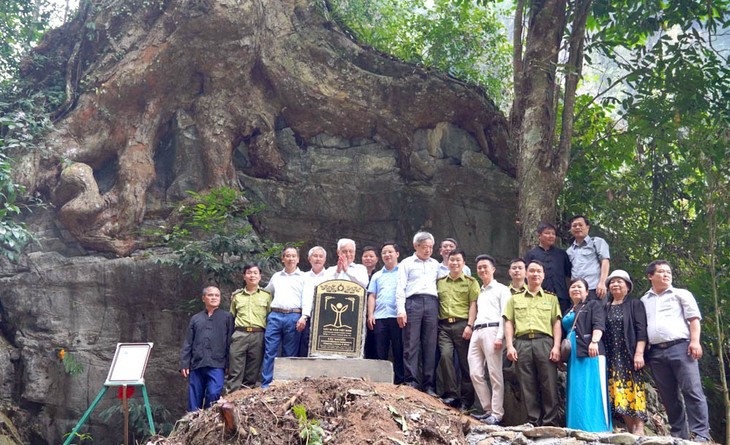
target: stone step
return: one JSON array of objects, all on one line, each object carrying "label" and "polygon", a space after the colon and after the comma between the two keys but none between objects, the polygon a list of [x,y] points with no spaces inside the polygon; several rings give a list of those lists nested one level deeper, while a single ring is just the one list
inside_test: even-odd
[{"label": "stone step", "polygon": [[380,360],[345,358],[307,358],[276,358],[274,366],[274,380],[301,380],[307,377],[338,377],[361,378],[374,382],[385,383],[393,383],[393,366],[390,361]]}]

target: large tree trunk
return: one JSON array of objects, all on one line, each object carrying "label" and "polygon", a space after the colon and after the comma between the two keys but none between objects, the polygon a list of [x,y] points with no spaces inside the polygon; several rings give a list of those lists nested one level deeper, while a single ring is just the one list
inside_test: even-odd
[{"label": "large tree trunk", "polygon": [[[79,18],[65,28],[66,35],[52,34],[38,51],[59,56],[70,63],[64,69],[70,94],[66,106],[59,111],[58,129],[48,141],[52,155],[41,159],[27,181],[31,190],[49,191],[59,211],[59,220],[85,247],[124,255],[135,249],[138,227],[152,207],[159,206],[149,193],[160,178],[160,146],[170,139],[173,127],[187,129],[198,148],[193,159],[170,179],[174,186],[197,190],[224,185],[236,185],[239,178],[232,160],[238,146],[245,144],[250,162],[245,174],[255,178],[290,181],[282,171],[287,161],[276,132],[282,128],[291,128],[302,152],[317,134],[337,135],[348,140],[369,139],[397,151],[397,166],[404,181],[428,179],[429,174],[414,156],[414,134],[420,129],[435,129],[439,123],[450,123],[470,133],[482,153],[509,171],[512,167],[507,153],[506,122],[495,106],[476,89],[359,47],[328,19],[324,3],[305,0],[172,0],[137,3],[105,1],[83,2]],[[28,66],[25,74],[42,78],[44,74]]]},{"label": "large tree trunk", "polygon": [[[513,151],[518,154],[517,173],[519,191],[517,224],[520,235],[520,253],[523,254],[534,245],[535,230],[540,222],[556,223],[556,209],[557,199],[562,189],[569,164],[576,90],[581,72],[586,20],[591,4],[591,0],[581,0],[576,3],[567,46],[569,55],[565,64],[565,85],[563,90],[562,115],[559,143],[555,142],[559,97],[561,90],[560,83],[556,74],[559,54],[566,25],[567,6],[565,0],[539,0],[530,3],[527,36],[521,61],[515,64],[515,99],[511,114],[511,132]],[[515,29],[522,30],[522,23],[515,22]],[[521,43],[515,42],[515,48],[521,48]],[[522,33],[516,33],[515,40],[521,37]],[[521,55],[515,52],[515,59]]]}]

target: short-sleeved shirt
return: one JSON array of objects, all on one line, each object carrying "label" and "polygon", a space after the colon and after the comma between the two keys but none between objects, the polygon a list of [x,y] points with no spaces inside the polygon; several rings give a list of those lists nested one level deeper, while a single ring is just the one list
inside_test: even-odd
[{"label": "short-sleeved shirt", "polygon": [[555,321],[561,318],[560,309],[556,295],[540,288],[534,295],[527,290],[513,295],[511,299],[507,302],[503,315],[504,318],[513,322],[515,331],[515,337],[531,333],[539,333],[553,336],[553,325]]},{"label": "short-sleeved shirt", "polygon": [[487,285],[481,287],[477,302],[477,313],[474,325],[490,323],[499,323],[496,339],[503,339],[503,323],[502,314],[506,306],[512,295],[508,287],[494,280]]},{"label": "short-sleeved shirt", "polygon": [[[443,264],[444,263],[439,263],[439,267],[438,278],[442,278],[450,273],[450,270],[447,265]],[[468,265],[465,264],[462,270],[462,272],[468,276],[472,276],[472,272]]]},{"label": "short-sleeved shirt", "polygon": [[584,240],[579,244],[574,241],[567,251],[568,256],[572,265],[571,279],[582,278],[586,280],[591,290],[596,289],[600,278],[601,266],[602,259],[610,259],[610,253],[608,244],[602,238],[586,236]]},{"label": "short-sleeved shirt", "polygon": [[374,294],[376,299],[375,304],[374,319],[397,318],[396,295],[396,288],[398,280],[398,264],[391,271],[384,267],[380,270],[374,273],[370,281],[368,288],[368,294]]},{"label": "short-sleeved shirt", "polygon": [[476,279],[466,275],[462,272],[456,279],[452,279],[450,274],[437,280],[437,287],[439,302],[439,319],[454,318],[460,318],[467,319],[469,315],[469,310],[471,302],[476,302],[479,295],[479,285]]},{"label": "short-sleeved shirt", "polygon": [[245,288],[236,290],[232,295],[230,311],[235,318],[235,327],[249,327],[266,328],[266,318],[270,310],[270,306],[272,299],[272,295],[261,288],[257,288],[253,293],[249,293]]},{"label": "short-sleeved shirt", "polygon": [[[552,246],[547,250],[538,245],[527,252],[524,258],[528,264],[533,260],[538,260],[544,265],[544,280],[542,284],[543,289],[554,293],[558,296],[559,300],[569,300],[566,279],[570,277],[572,272],[572,268],[571,263],[566,251],[558,247]],[[599,266],[599,275],[600,273],[600,264]]]},{"label": "short-sleeved shirt", "polygon": [[701,318],[700,310],[692,293],[685,289],[670,287],[657,295],[651,288],[641,299],[646,311],[648,340],[650,344],[654,344],[683,339],[690,339],[689,320],[695,318]]}]

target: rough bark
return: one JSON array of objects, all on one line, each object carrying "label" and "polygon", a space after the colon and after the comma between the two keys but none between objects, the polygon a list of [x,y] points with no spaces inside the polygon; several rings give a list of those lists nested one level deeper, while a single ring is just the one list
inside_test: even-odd
[{"label": "rough bark", "polygon": [[[573,19],[567,40],[568,57],[565,63],[565,84],[561,86],[557,73],[558,57],[566,27],[568,8],[565,0],[542,0],[530,3],[527,36],[521,62],[514,64],[522,69],[516,77],[514,104],[510,118],[510,133],[514,152],[518,153],[517,174],[519,192],[518,205],[518,224],[520,236],[520,253],[524,253],[534,245],[534,231],[540,222],[556,223],[556,204],[568,170],[573,128],[576,90],[581,73],[586,21],[591,5],[591,0],[581,0],[572,5]],[[559,99],[562,90],[562,109],[559,142],[555,141]]]},{"label": "rough bark", "polygon": [[[259,0],[171,0],[156,2],[92,2],[66,30],[71,35],[53,34],[38,50],[67,56],[68,89],[77,93],[59,114],[58,129],[48,141],[52,154],[36,162],[26,178],[31,190],[50,191],[61,222],[87,248],[124,255],[136,249],[135,233],[151,206],[160,209],[150,192],[159,176],[159,148],[170,140],[171,128],[188,125],[196,146],[198,178],[192,183],[194,190],[236,184],[239,180],[232,159],[238,146],[246,145],[249,162],[245,174],[254,179],[289,181],[281,171],[288,161],[277,137],[277,129],[290,128],[303,151],[317,134],[337,135],[348,140],[368,139],[396,151],[397,166],[404,181],[424,180],[413,145],[417,129],[433,129],[440,123],[450,123],[469,132],[477,142],[480,151],[508,171],[514,168],[508,153],[506,123],[494,105],[474,88],[359,47],[328,20],[320,2],[297,0],[270,2]],[[42,78],[42,73],[29,68],[25,74]]]},{"label": "rough bark", "polygon": [[559,50],[565,25],[566,4],[565,0],[543,0],[532,2],[530,7],[527,38],[525,44],[523,70],[519,85],[515,87],[516,101],[520,103],[520,114],[512,117],[512,135],[517,146],[518,160],[517,178],[519,190],[518,207],[518,220],[522,253],[528,249],[535,228],[541,220],[555,221],[555,204],[566,172],[559,170],[557,159],[561,154],[555,151],[554,142],[556,117],[554,113],[553,99]]}]

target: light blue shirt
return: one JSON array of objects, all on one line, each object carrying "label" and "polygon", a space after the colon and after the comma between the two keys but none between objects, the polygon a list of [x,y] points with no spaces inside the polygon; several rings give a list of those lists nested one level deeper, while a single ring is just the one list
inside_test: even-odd
[{"label": "light blue shirt", "polygon": [[368,295],[372,294],[376,295],[374,317],[376,319],[397,318],[396,295],[396,289],[398,281],[398,264],[393,269],[389,271],[384,267],[373,275],[368,286]]},{"label": "light blue shirt", "polygon": [[588,284],[590,290],[596,289],[600,278],[601,266],[602,259],[610,259],[609,247],[606,241],[599,237],[594,237],[586,236],[582,243],[579,245],[574,241],[567,251],[570,260],[572,265],[571,275],[573,279],[584,278]]}]

